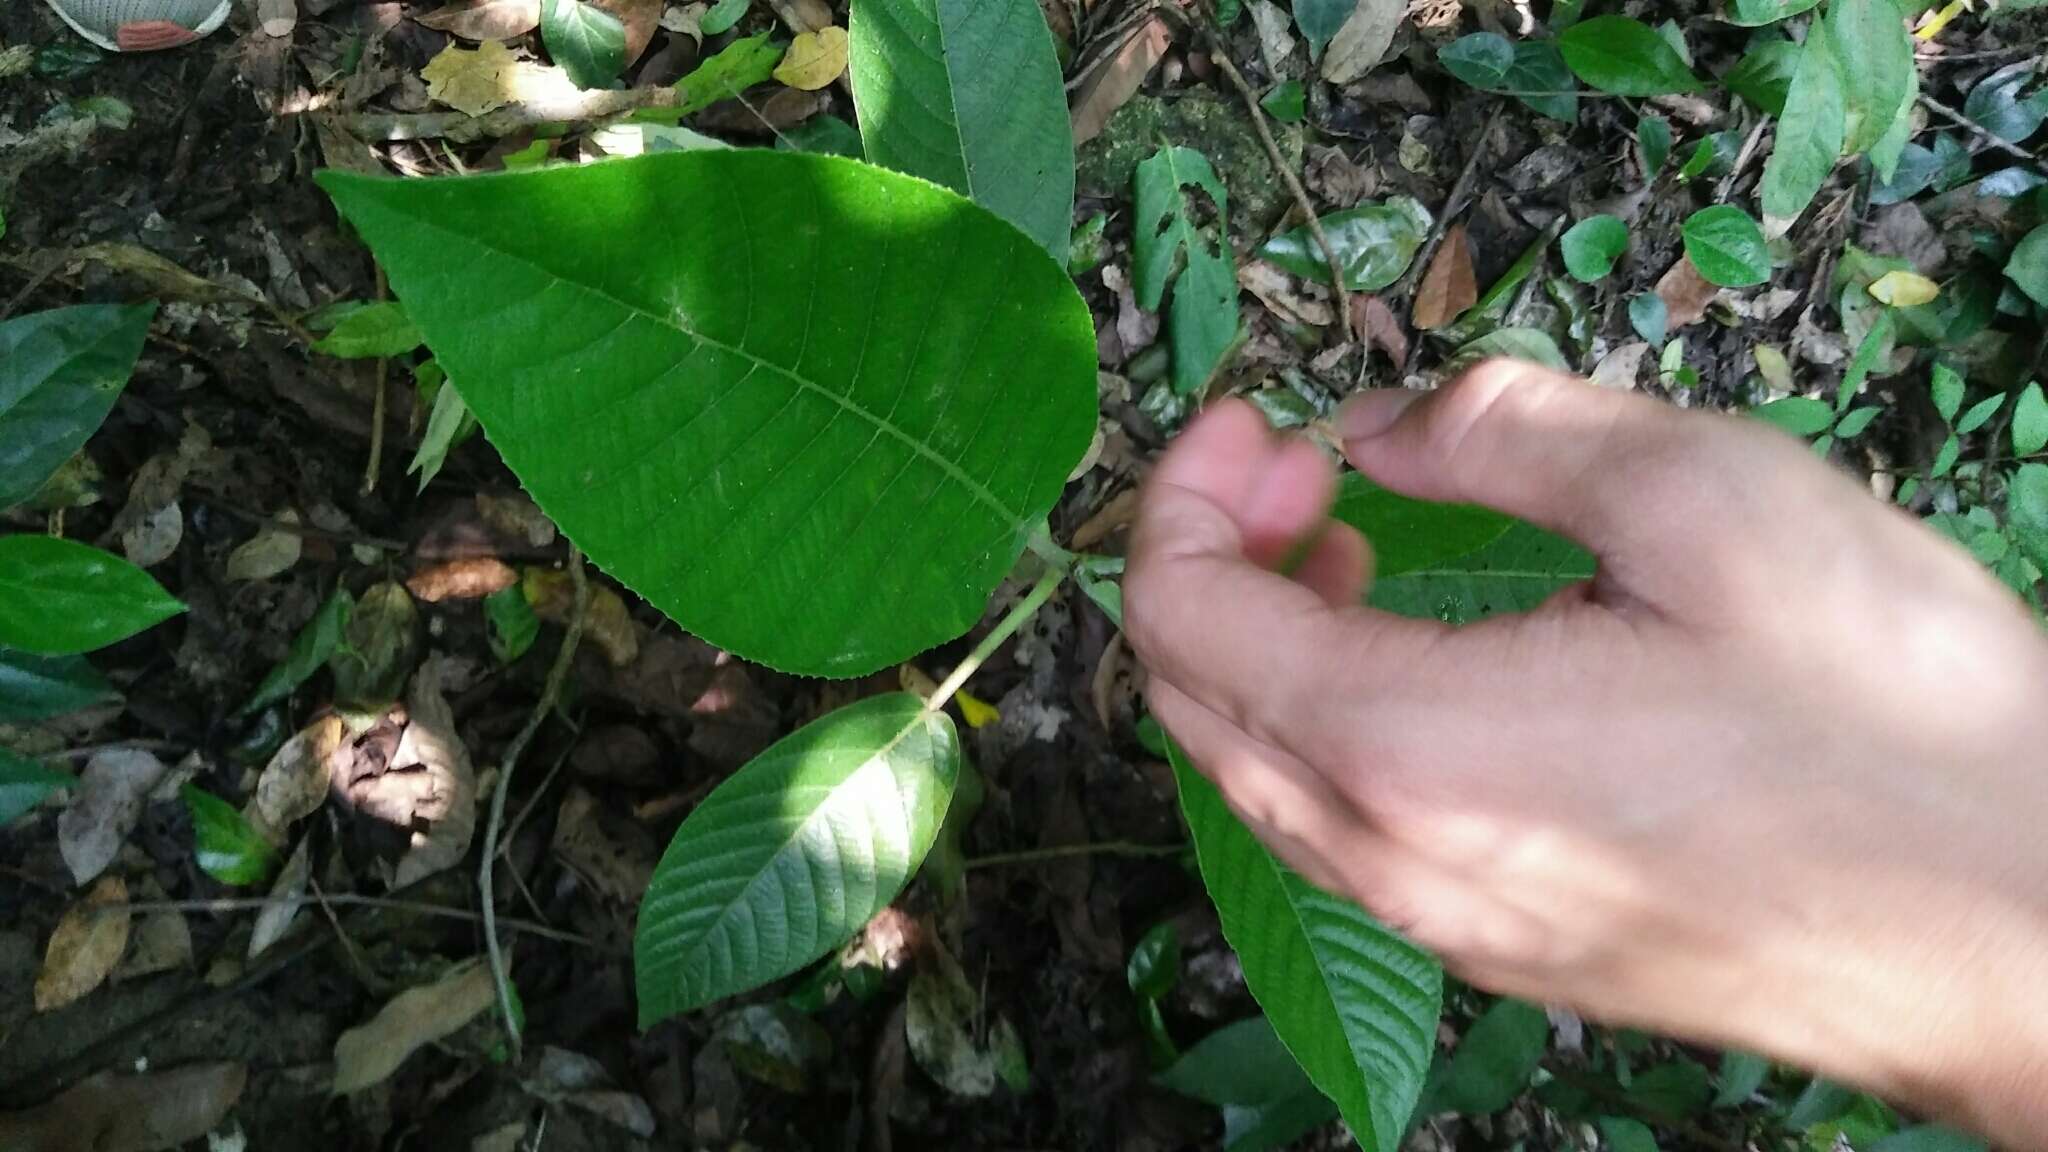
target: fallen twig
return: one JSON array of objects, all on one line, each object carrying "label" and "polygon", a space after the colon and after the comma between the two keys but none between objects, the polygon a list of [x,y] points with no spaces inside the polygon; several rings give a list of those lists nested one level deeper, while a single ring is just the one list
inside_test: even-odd
[{"label": "fallen twig", "polygon": [[[386,416],[389,359],[379,355],[375,367],[375,388],[370,445],[360,495],[367,496],[374,492],[382,462]],[[383,267],[379,263],[376,268],[376,300],[381,303],[389,298],[388,280]]]},{"label": "fallen twig", "polygon": [[1963,114],[1923,93],[1918,96],[1918,102],[1924,107],[1976,137],[1989,147],[2022,161],[2037,172],[2043,171],[2036,157],[1971,120]]},{"label": "fallen twig", "polygon": [[1149,845],[1125,841],[1057,845],[970,858],[962,862],[962,870],[974,870],[992,867],[1039,863],[1092,855],[1109,855],[1131,857],[1157,857],[1181,854],[1189,850],[1188,844]]}]

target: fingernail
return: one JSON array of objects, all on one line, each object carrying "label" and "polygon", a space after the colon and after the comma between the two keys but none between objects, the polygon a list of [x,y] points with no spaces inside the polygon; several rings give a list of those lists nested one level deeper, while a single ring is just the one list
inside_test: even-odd
[{"label": "fingernail", "polygon": [[1422,392],[1399,388],[1356,391],[1341,403],[1335,414],[1335,424],[1340,435],[1347,442],[1368,440],[1383,434],[1392,427],[1407,408],[1422,396]]}]

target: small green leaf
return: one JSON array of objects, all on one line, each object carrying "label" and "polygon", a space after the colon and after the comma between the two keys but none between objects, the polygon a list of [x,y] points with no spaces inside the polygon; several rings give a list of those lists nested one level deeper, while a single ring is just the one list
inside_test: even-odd
[{"label": "small green leaf", "polygon": [[2014,248],[2004,268],[2004,275],[2016,285],[2037,305],[2048,308],[2048,223],[2033,228]]},{"label": "small green leaf", "polygon": [[[1431,215],[1416,199],[1398,195],[1381,204],[1368,204],[1322,217],[1322,225],[1343,270],[1347,288],[1353,291],[1377,291],[1392,284],[1408,269],[1431,227]],[[1331,280],[1328,263],[1307,225],[1273,237],[1257,251],[1259,256],[1297,275],[1326,284]]]},{"label": "small green leaf", "polygon": [[644,109],[632,115],[635,121],[672,124],[720,102],[737,97],[751,87],[768,81],[785,54],[788,45],[772,41],[770,32],[763,32],[733,42],[702,62],[674,85],[680,96],[678,105],[672,108]]},{"label": "small green leaf", "polygon": [[1642,97],[1701,91],[1705,87],[1690,71],[1681,55],[1649,25],[1626,17],[1609,15],[1579,22],[1557,35],[1557,45],[1571,71],[1593,88],[1618,95]]},{"label": "small green leaf", "polygon": [[1309,45],[1311,58],[1320,60],[1325,48],[1357,6],[1359,0],[1292,0],[1292,12],[1297,26]]},{"label": "small green leaf", "polygon": [[1073,229],[1066,266],[1069,276],[1077,278],[1102,265],[1109,259],[1111,248],[1106,236],[1106,229],[1109,217],[1106,212],[1097,212]]},{"label": "small green leaf", "polygon": [[407,469],[408,474],[418,473],[419,477],[416,491],[423,492],[444,466],[447,454],[471,434],[478,425],[458,389],[446,383],[445,377],[436,367],[435,374],[443,376],[441,384],[435,391],[426,427],[422,435],[420,445]]},{"label": "small green leaf", "polygon": [[1703,278],[1711,283],[1727,287],[1744,287],[1763,283],[1770,277],[1771,259],[1765,239],[1755,220],[1739,207],[1725,204],[1702,209],[1688,218],[1681,229],[1685,251]]},{"label": "small green leaf", "polygon": [[1704,1066],[1689,1060],[1677,1059],[1637,1073],[1626,1092],[1632,1110],[1648,1119],[1663,1123],[1679,1123],[1705,1110],[1711,1098],[1710,1076]]},{"label": "small green leaf", "polygon": [[490,649],[501,664],[513,664],[529,649],[538,635],[539,621],[520,586],[514,585],[499,590],[485,597],[484,604]]},{"label": "small green leaf", "polygon": [[193,823],[196,862],[202,871],[225,885],[246,886],[264,881],[275,862],[274,850],[239,811],[227,802],[191,784],[185,784],[181,790]]},{"label": "small green leaf", "polygon": [[1769,402],[1750,410],[1749,414],[1802,438],[1828,431],[1835,419],[1835,413],[1829,405],[1817,399],[1800,396],[1790,396]]},{"label": "small green leaf", "polygon": [[421,346],[422,338],[408,317],[402,304],[396,301],[383,301],[366,305],[347,312],[324,337],[313,345],[313,351],[339,358],[383,358],[404,355]]},{"label": "small green leaf", "polygon": [[1797,1132],[1837,1119],[1846,1114],[1856,1102],[1857,1094],[1851,1090],[1826,1079],[1814,1077],[1794,1103],[1785,1120],[1786,1125]]},{"label": "small green leaf", "polygon": [[80,448],[104,420],[135,367],[155,311],[154,303],[136,306],[86,305],[34,313],[0,322],[0,509],[28,499]]},{"label": "small green leaf", "polygon": [[1179,978],[1181,955],[1179,935],[1172,921],[1161,921],[1146,932],[1133,949],[1126,968],[1127,983],[1133,994],[1144,1000],[1157,1000],[1167,995]]},{"label": "small green leaf", "polygon": [[1652,293],[1643,293],[1629,299],[1628,311],[1631,326],[1640,337],[1652,345],[1662,345],[1667,332],[1668,309],[1662,298]]},{"label": "small green leaf", "polygon": [[71,713],[101,702],[120,698],[118,693],[81,655],[45,656],[0,647],[0,723],[33,722]]},{"label": "small green leaf", "polygon": [[[1174,393],[1188,396],[1205,386],[1239,336],[1238,289],[1231,246],[1221,233],[1228,218],[1227,192],[1204,155],[1193,149],[1168,146],[1136,166],[1133,282],[1140,305],[1158,312],[1169,282],[1174,286],[1168,321]],[[1213,220],[1200,220],[1190,189],[1206,194],[1214,212]],[[1185,262],[1177,278],[1172,274],[1178,254],[1185,252]]]},{"label": "small green leaf", "polygon": [[1596,282],[1609,274],[1616,263],[1627,251],[1629,236],[1626,224],[1616,216],[1602,214],[1591,216],[1578,222],[1563,234],[1560,241],[1561,254],[1568,272],[1575,278],[1586,283]]},{"label": "small green leaf", "polygon": [[1828,43],[1840,67],[1840,76],[1854,79],[1843,86],[1845,119],[1843,151],[1849,155],[1867,150],[1886,134],[1909,98],[1914,68],[1912,41],[1906,29],[1899,0],[1856,0],[1828,4],[1825,19]]},{"label": "small green leaf", "polygon": [[21,756],[0,747],[0,829],[4,827],[37,805],[52,792],[73,786],[79,781],[70,773]]},{"label": "small green leaf", "polygon": [[1846,109],[1843,74],[1820,21],[1811,25],[1788,91],[1772,151],[1765,164],[1761,189],[1761,210],[1777,231],[1787,229],[1813,199],[1841,153],[1846,130]]},{"label": "small green leaf", "polygon": [[959,745],[951,720],[907,692],[870,697],[822,717],[768,748],[716,787],[686,818],[656,869],[641,908],[635,940],[636,986],[642,1027],[793,973],[850,938],[903,889],[931,847],[951,798],[959,763]]},{"label": "small green leaf", "polygon": [[39,655],[61,656],[91,651],[123,640],[186,610],[183,604],[168,594],[145,572],[118,557],[74,541],[36,534],[0,536],[0,645]]},{"label": "small green leaf", "polygon": [[1668,121],[1655,116],[1644,116],[1638,119],[1636,141],[1646,177],[1654,178],[1668,160],[1672,145],[1673,135]]},{"label": "small green leaf", "polygon": [[354,598],[346,589],[338,587],[321,605],[313,617],[295,636],[285,658],[268,672],[249,699],[237,712],[237,716],[247,716],[286,698],[301,684],[326,665],[341,644],[354,608]]},{"label": "small green leaf", "polygon": [[571,81],[581,88],[608,88],[618,79],[625,67],[626,37],[624,23],[616,16],[583,0],[543,0],[540,24],[544,43],[554,62],[563,68]]},{"label": "small green leaf", "polygon": [[1745,54],[1739,63],[1723,77],[1723,82],[1729,89],[1761,111],[1773,116],[1782,116],[1801,55],[1799,45],[1782,37],[1773,36],[1755,43]]},{"label": "small green leaf", "polygon": [[1860,435],[1882,410],[1875,406],[1867,406],[1852,411],[1842,416],[1833,429],[1833,434],[1837,439],[1844,440],[1852,439]]},{"label": "small green leaf", "polygon": [[1718,1087],[1713,1102],[1713,1107],[1726,1108],[1738,1106],[1750,1099],[1763,1084],[1770,1072],[1770,1060],[1747,1052],[1731,1050],[1723,1053],[1717,1073]]},{"label": "small green leaf", "polygon": [[2048,88],[2022,95],[2035,78],[2034,61],[2024,60],[1995,71],[1973,87],[1966,98],[1963,111],[1967,117],[1997,137],[2016,144],[2032,135],[2048,115]]},{"label": "small green leaf", "polygon": [[1270,117],[1283,123],[1296,123],[1304,118],[1306,111],[1306,96],[1304,87],[1299,80],[1289,79],[1274,85],[1260,101],[1261,106]]},{"label": "small green leaf", "polygon": [[1890,312],[1879,315],[1860,341],[1839,385],[1835,405],[1836,413],[1844,412],[1874,371],[1889,360],[1893,351],[1895,327]]},{"label": "small green leaf", "polygon": [[735,26],[748,10],[751,0],[718,0],[699,20],[699,31],[706,37],[721,35]]},{"label": "small green leaf", "polygon": [[1337,1118],[1337,1106],[1316,1088],[1275,1033],[1271,1022],[1263,1015],[1231,1024],[1212,1032],[1155,1079],[1161,1086],[1220,1108],[1224,1118],[1224,1152],[1262,1152],[1291,1145],[1311,1131]]},{"label": "small green leaf", "polygon": [[1382,579],[1455,561],[1496,541],[1514,525],[1514,519],[1494,511],[1470,505],[1439,504],[1412,499],[1376,485],[1356,471],[1343,474],[1330,516],[1358,530],[1372,545],[1376,578]]},{"label": "small green leaf", "polygon": [[1728,19],[1729,23],[1747,27],[1755,27],[1775,23],[1791,16],[1810,10],[1818,4],[1819,0],[1734,0]]},{"label": "small green leaf", "polygon": [[1712,138],[1708,137],[1698,141],[1676,175],[1677,182],[1685,184],[1706,174],[1715,166],[1718,154]]},{"label": "small green leaf", "polygon": [[1521,102],[1543,115],[1570,123],[1576,119],[1577,105],[1576,82],[1555,44],[1547,40],[1531,39],[1512,41],[1495,33],[1479,32],[1462,37],[1440,50],[1438,60],[1453,76],[1480,90],[1511,92]]},{"label": "small green leaf", "polygon": [[2048,568],[2048,464],[2029,463],[2021,466],[2013,475],[2009,484],[2007,498],[2007,519],[2016,541],[2032,560]]},{"label": "small green leaf", "polygon": [[1953,425],[1965,393],[1965,382],[1962,376],[1945,361],[1935,361],[1930,378],[1930,394],[1937,411],[1946,425]]},{"label": "small green leaf", "polygon": [[1930,468],[1930,475],[1935,478],[1945,477],[1950,473],[1959,458],[1961,445],[1958,436],[1950,434],[1943,442]]},{"label": "small green leaf", "polygon": [[2048,398],[2044,398],[2042,386],[2038,381],[2030,381],[2021,392],[2015,406],[2011,424],[2011,437],[2014,455],[2029,456],[2048,448]]},{"label": "small green leaf", "polygon": [[1544,1009],[1519,1000],[1501,999],[1483,1014],[1458,1042],[1446,1064],[1433,1104],[1470,1116],[1488,1115],[1509,1106],[1521,1093],[1540,1064],[1546,1050],[1550,1029]]},{"label": "small green leaf", "polygon": [[1623,1117],[1603,1116],[1597,1122],[1607,1152],[1659,1152],[1659,1146],[1651,1129],[1639,1121]]},{"label": "small green leaf", "polygon": [[1507,76],[1515,61],[1514,43],[1503,36],[1493,32],[1476,32],[1458,38],[1439,50],[1438,62],[1456,78],[1475,88],[1489,90],[1505,87]]},{"label": "small green leaf", "polygon": [[1967,435],[1982,427],[2002,406],[2005,398],[2003,394],[1998,394],[1983,399],[1966,411],[1956,425],[1956,432],[1960,435]]}]

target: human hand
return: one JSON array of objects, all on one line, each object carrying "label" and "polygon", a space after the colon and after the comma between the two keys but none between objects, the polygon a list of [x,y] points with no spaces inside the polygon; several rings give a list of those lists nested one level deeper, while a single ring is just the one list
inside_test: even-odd
[{"label": "human hand", "polygon": [[[1816,460],[1795,441],[1754,421],[1680,410],[1524,365],[1495,360],[1435,393],[1364,392],[1338,414],[1347,457],[1367,477],[1405,496],[1486,505],[1572,537],[1599,556],[1599,575],[1529,613],[1456,627],[1359,608],[1370,565],[1368,543],[1327,516],[1336,478],[1315,446],[1272,436],[1251,406],[1231,400],[1204,414],[1161,459],[1144,492],[1125,588],[1128,638],[1148,670],[1152,710],[1241,817],[1286,861],[1320,886],[1351,896],[1476,984],[1602,1018],[1773,1055],[1898,1098],[2023,1147],[2048,1143],[2048,698],[2048,642],[2015,599],[1960,550]],[[1289,576],[1273,570],[1313,538]]]}]

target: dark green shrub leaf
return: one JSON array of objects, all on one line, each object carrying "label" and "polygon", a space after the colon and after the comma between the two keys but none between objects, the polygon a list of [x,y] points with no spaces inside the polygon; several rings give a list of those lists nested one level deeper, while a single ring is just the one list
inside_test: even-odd
[{"label": "dark green shrub leaf", "polygon": [[948,807],[958,770],[959,750],[953,723],[943,712],[927,712],[914,694],[897,693],[873,697],[830,713],[777,742],[719,785],[689,814],[661,859],[641,907],[635,942],[636,986],[642,1027],[795,972],[848,939],[900,892],[931,847]]},{"label": "dark green shrub leaf", "polygon": [[[2048,398],[2044,398],[2042,387],[2038,381],[2031,381],[2022,390],[2016,403],[2011,424],[2011,437],[2014,455],[2029,456],[2048,448]],[[0,653],[0,666],[4,666],[4,653]]]},{"label": "dark green shrub leaf", "polygon": [[[1416,199],[1398,195],[1381,204],[1368,204],[1322,217],[1322,224],[1345,275],[1347,288],[1353,291],[1376,291],[1394,283],[1408,268],[1433,224],[1429,212]],[[1309,229],[1305,225],[1272,238],[1257,251],[1259,256],[1297,275],[1326,284],[1331,280],[1328,263]]]},{"label": "dark green shrub leaf", "polygon": [[1455,77],[1474,88],[1492,90],[1506,87],[1506,78],[1515,61],[1514,43],[1503,36],[1493,32],[1477,32],[1460,37],[1439,50],[1438,62]]},{"label": "dark green shrub leaf", "polygon": [[2032,61],[2022,61],[1999,69],[1975,85],[1966,98],[1963,111],[1968,118],[1995,135],[2012,143],[2019,143],[2034,133],[2048,114],[2048,89],[2027,90],[2035,74]]},{"label": "dark green shrub leaf", "polygon": [[1701,91],[1703,87],[1677,51],[1651,26],[1630,18],[1610,15],[1582,21],[1558,34],[1557,45],[1569,70],[1591,87],[1617,95],[1645,97],[1664,94]]},{"label": "dark green shrub leaf", "polygon": [[1320,59],[1325,48],[1357,6],[1359,0],[1292,0],[1292,11],[1297,26],[1308,43],[1312,59]]},{"label": "dark green shrub leaf", "polygon": [[1576,223],[1562,235],[1560,242],[1561,253],[1568,272],[1575,278],[1586,283],[1593,283],[1607,276],[1628,248],[1628,230],[1626,224],[1616,216],[1602,214],[1591,216]]},{"label": "dark green shrub leaf", "polygon": [[1788,17],[1810,10],[1818,4],[1819,0],[1734,0],[1728,16],[1728,22],[1739,26],[1754,27],[1775,23]]},{"label": "dark green shrub leaf", "polygon": [[863,675],[958,635],[973,624],[1090,441],[1095,418],[1094,338],[1087,310],[1061,267],[1018,230],[965,199],[921,181],[832,156],[740,149],[666,153],[629,160],[471,178],[395,181],[322,173],[322,182],[386,267],[394,287],[492,441],[546,513],[601,566],[707,642],[791,673]]},{"label": "dark green shrub leaf", "polygon": [[1761,209],[1776,233],[1788,228],[1818,192],[1841,152],[1846,130],[1846,110],[1843,77],[1821,22],[1814,22],[1799,52],[1799,59],[1785,102],[1770,156],[1766,159],[1761,188]]},{"label": "dark green shrub leaf", "polygon": [[1790,396],[1768,402],[1749,411],[1751,415],[1797,436],[1808,437],[1827,431],[1833,424],[1835,417],[1833,409],[1823,401],[1811,397]]},{"label": "dark green shrub leaf", "polygon": [[1484,91],[1514,92],[1518,100],[1544,115],[1568,122],[1575,120],[1577,108],[1576,81],[1553,43],[1546,40],[1511,41],[1497,33],[1483,32],[1462,36],[1439,51],[1438,62],[1457,79]]},{"label": "dark green shrub leaf", "polygon": [[1147,1000],[1157,1000],[1170,992],[1180,973],[1181,950],[1179,937],[1172,921],[1162,921],[1146,932],[1133,949],[1126,969],[1127,983],[1134,995]]},{"label": "dark green shrub leaf", "polygon": [[1782,116],[1801,54],[1800,46],[1787,39],[1775,36],[1755,43],[1732,70],[1723,77],[1723,82],[1729,89],[1761,111],[1773,116]]},{"label": "dark green shrub leaf", "polygon": [[[1172,383],[1175,394],[1188,395],[1203,387],[1238,338],[1237,285],[1231,246],[1222,232],[1229,215],[1227,192],[1205,157],[1194,149],[1168,146],[1136,166],[1133,283],[1140,305],[1158,312],[1169,281],[1173,282],[1173,296],[1167,321],[1172,355]],[[1206,195],[1214,216],[1200,214],[1193,191]],[[1185,263],[1177,277],[1173,275],[1177,254],[1185,251]]]},{"label": "dark green shrub leaf", "polygon": [[70,540],[35,534],[0,536],[0,645],[33,654],[59,656],[91,651],[119,641],[186,610],[184,605],[164,591],[147,573],[116,556]]},{"label": "dark green shrub leaf", "polygon": [[1756,221],[1740,208],[1733,205],[1716,205],[1695,213],[1684,222],[1682,233],[1685,251],[1703,278],[1711,283],[1727,287],[1745,287],[1763,283],[1768,279],[1771,267],[1769,251],[1763,234]]},{"label": "dark green shrub leaf", "polygon": [[69,772],[51,767],[0,748],[0,829],[4,827],[37,805],[52,792],[75,785],[78,779]]},{"label": "dark green shrub leaf", "polygon": [[1705,1110],[1712,1096],[1709,1074],[1704,1066],[1688,1060],[1678,1059],[1637,1073],[1627,1091],[1627,1098],[1633,1110],[1648,1119],[1664,1123],[1681,1122]]},{"label": "dark green shrub leaf", "polygon": [[45,656],[0,647],[0,723],[17,723],[37,721],[74,712],[97,703],[118,698],[118,694],[95,669],[79,655]]},{"label": "dark green shrub leaf", "polygon": [[1875,406],[1867,406],[1852,411],[1843,416],[1834,426],[1833,434],[1837,439],[1844,440],[1852,439],[1860,435],[1882,410]]},{"label": "dark green shrub leaf", "polygon": [[1825,18],[1828,42],[1844,78],[1845,124],[1843,150],[1850,155],[1867,150],[1888,132],[1908,98],[1914,72],[1912,41],[1907,31],[1899,0],[1856,0],[1850,3],[1830,3]]},{"label": "dark green shrub leaf", "polygon": [[1474,1116],[1491,1114],[1508,1106],[1521,1093],[1540,1064],[1549,1040],[1549,1022],[1542,1008],[1517,1000],[1501,999],[1485,1012],[1460,1039],[1448,1060],[1434,1100],[1435,1106]]},{"label": "dark green shrub leaf", "polygon": [[1304,118],[1306,112],[1304,87],[1300,81],[1289,79],[1273,86],[1260,101],[1261,106],[1271,117],[1283,123],[1295,123]]},{"label": "dark green shrub leaf", "polygon": [[422,337],[409,319],[402,304],[395,301],[382,301],[353,309],[343,315],[329,332],[313,346],[314,351],[338,358],[383,358],[403,355],[419,347]]},{"label": "dark green shrub leaf", "polygon": [[2041,225],[2029,232],[2014,248],[2004,268],[2004,274],[2032,300],[2038,305],[2048,309],[2048,225]]},{"label": "dark green shrub leaf", "polygon": [[[2005,397],[2001,394],[1987,397],[1970,407],[1956,423],[1956,432],[1960,435],[1967,435],[1981,428],[2002,407]],[[1837,432],[1846,438],[1847,434]]]},{"label": "dark green shrub leaf", "polygon": [[1643,116],[1638,121],[1636,139],[1646,178],[1654,178],[1669,158],[1673,136],[1668,121],[1652,116]]},{"label": "dark green shrub leaf", "polygon": [[1067,257],[1074,200],[1074,145],[1059,63],[1044,15],[1033,0],[855,0],[849,18],[849,66],[866,156],[874,163],[934,181],[972,199],[1018,227],[1059,261]]},{"label": "dark green shrub leaf", "polygon": [[1652,293],[1643,293],[1631,298],[1628,307],[1630,323],[1635,332],[1647,342],[1653,345],[1660,345],[1664,342],[1668,324],[1668,307],[1662,298]]},{"label": "dark green shrub leaf", "polygon": [[1907,143],[1902,149],[1890,180],[1881,179],[1873,183],[1870,196],[1873,205],[1890,205],[1911,199],[1933,183],[1940,169],[1940,164],[1934,151],[1917,144]]},{"label": "dark green shrub leaf", "polygon": [[1659,1152],[1659,1146],[1651,1129],[1639,1121],[1623,1117],[1603,1116],[1597,1121],[1607,1152]]},{"label": "dark green shrub leaf", "polygon": [[222,883],[232,886],[246,886],[264,881],[275,862],[275,854],[270,845],[245,817],[229,803],[188,783],[180,789],[193,821],[195,858],[200,869]]},{"label": "dark green shrub leaf", "polygon": [[1592,577],[1597,567],[1593,556],[1570,541],[1521,522],[1513,522],[1497,539],[1469,553],[1375,580],[1368,595],[1369,605],[1401,615],[1461,624],[1499,613],[1531,611],[1560,588]]},{"label": "dark green shrub leaf", "polygon": [[1224,1026],[1203,1039],[1155,1079],[1166,1088],[1220,1108],[1223,1115],[1225,1152],[1261,1152],[1289,1145],[1339,1115],[1335,1104],[1318,1091],[1277,1036],[1268,1018],[1260,1016]]},{"label": "dark green shrub leaf", "polygon": [[1922,1125],[1901,1130],[1879,1139],[1870,1145],[1870,1152],[1985,1152],[1987,1147],[1982,1141],[1955,1130],[1935,1125]]},{"label": "dark green shrub leaf", "polygon": [[1722,1054],[1717,1073],[1718,1086],[1713,1102],[1714,1107],[1725,1108],[1738,1106],[1750,1099],[1763,1084],[1770,1072],[1771,1064],[1767,1059],[1750,1053],[1730,1050]]},{"label": "dark green shrub leaf", "polygon": [[1514,524],[1513,519],[1492,510],[1470,505],[1437,504],[1408,498],[1376,485],[1358,472],[1346,472],[1341,479],[1330,516],[1359,530],[1372,544],[1376,577],[1382,579],[1443,564],[1474,552],[1502,537]]},{"label": "dark green shrub leaf", "polygon": [[547,52],[576,85],[583,89],[610,87],[625,69],[626,29],[618,17],[584,0],[543,0],[540,26]]},{"label": "dark green shrub leaf", "polygon": [[514,584],[485,597],[484,606],[488,631],[487,639],[494,655],[502,664],[511,664],[524,655],[538,636],[539,622],[521,587]]},{"label": "dark green shrub leaf", "polygon": [[313,617],[295,636],[285,658],[268,672],[249,699],[237,712],[237,716],[247,716],[283,699],[325,665],[338,649],[347,630],[354,606],[354,597],[344,588],[337,588],[322,604]]},{"label": "dark green shrub leaf", "polygon": [[133,371],[155,311],[154,303],[136,306],[84,305],[35,313],[0,322],[0,509],[27,499],[80,448],[103,421]]},{"label": "dark green shrub leaf", "polygon": [[1316,889],[1274,859],[1229,811],[1215,786],[1195,771],[1178,746],[1168,748],[1204,884],[1218,911],[1224,935],[1238,955],[1248,985],[1284,1045],[1318,1089],[1334,1101],[1359,1144],[1370,1152],[1397,1152],[1432,1057],[1443,975],[1435,961],[1350,903]]}]

